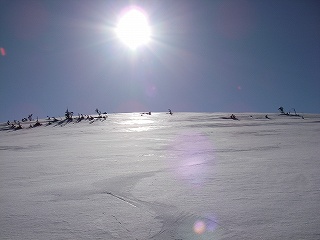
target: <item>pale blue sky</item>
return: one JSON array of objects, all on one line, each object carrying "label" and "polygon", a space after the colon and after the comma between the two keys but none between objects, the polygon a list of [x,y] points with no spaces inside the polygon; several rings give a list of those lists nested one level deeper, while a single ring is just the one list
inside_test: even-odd
[{"label": "pale blue sky", "polygon": [[[213,0],[209,1],[169,0],[122,1],[52,0],[34,1],[0,0],[0,48],[2,48],[0,59],[0,121],[19,120],[31,113],[40,117],[63,115],[66,108],[77,113],[92,114],[97,107],[103,112],[166,111],[170,107],[173,111],[208,112],[276,112],[279,106],[283,106],[287,111],[294,107],[299,113],[320,113],[320,1],[304,0],[267,0],[263,1],[243,0]],[[142,7],[148,15],[153,34],[151,43],[132,52],[116,38],[114,31],[120,11],[131,5]]]}]

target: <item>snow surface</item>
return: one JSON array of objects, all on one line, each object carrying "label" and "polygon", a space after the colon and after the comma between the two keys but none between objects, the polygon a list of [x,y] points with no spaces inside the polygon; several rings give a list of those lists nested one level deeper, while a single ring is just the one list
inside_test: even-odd
[{"label": "snow surface", "polygon": [[236,114],[240,121],[220,118],[231,114],[221,113],[175,113],[171,115],[164,113],[154,113],[150,116],[137,113],[110,114],[106,120],[98,119],[92,122],[87,121],[57,122],[47,125],[49,121],[41,120],[42,126],[28,129],[30,122],[24,123],[22,130],[10,130],[4,122],[0,127],[0,239],[152,239],[156,240],[165,239],[179,240],[192,239],[208,239],[212,240],[235,239],[320,239],[320,134],[320,115],[305,114],[304,118],[269,114],[270,119],[266,119],[264,114],[250,113]]}]

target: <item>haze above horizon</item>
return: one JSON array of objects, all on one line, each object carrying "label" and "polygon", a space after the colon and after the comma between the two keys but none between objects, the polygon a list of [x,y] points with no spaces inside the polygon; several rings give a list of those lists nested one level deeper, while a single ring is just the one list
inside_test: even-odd
[{"label": "haze above horizon", "polygon": [[[133,6],[126,1],[70,1],[18,1],[1,0],[0,5],[0,102],[0,122],[22,118],[32,114],[41,117],[62,115],[67,107],[75,113],[91,114],[97,108],[107,112],[165,112],[169,108],[176,112],[276,112],[281,105],[288,111],[294,107],[298,113],[320,113],[320,2],[315,0],[303,1],[266,1],[233,0],[195,1],[135,1]],[[120,15],[129,7],[137,7],[146,13],[152,34],[149,44],[140,46],[133,51],[119,41],[114,31]]]}]

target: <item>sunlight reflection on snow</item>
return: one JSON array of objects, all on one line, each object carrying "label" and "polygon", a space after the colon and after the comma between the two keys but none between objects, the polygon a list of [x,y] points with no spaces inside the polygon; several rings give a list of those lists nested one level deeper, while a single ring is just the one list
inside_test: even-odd
[{"label": "sunlight reflection on snow", "polygon": [[120,125],[125,125],[129,127],[127,128],[125,128],[124,131],[127,132],[141,132],[148,131],[152,129],[154,129],[154,121],[150,119],[144,117],[147,117],[145,116],[141,116],[140,114],[131,117],[128,119],[124,119],[117,122],[116,123]]},{"label": "sunlight reflection on snow", "polygon": [[128,132],[141,132],[148,131],[152,129],[152,127],[136,127],[132,128],[129,128],[125,131]]},{"label": "sunlight reflection on snow", "polygon": [[125,120],[117,123],[120,124],[129,125],[133,125],[140,124],[138,125],[145,124],[149,124],[155,122],[149,119],[128,119],[130,120]]}]

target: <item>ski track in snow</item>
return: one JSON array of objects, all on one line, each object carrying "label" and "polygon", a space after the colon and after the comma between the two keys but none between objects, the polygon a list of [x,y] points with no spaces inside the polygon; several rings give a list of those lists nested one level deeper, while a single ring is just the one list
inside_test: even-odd
[{"label": "ski track in snow", "polygon": [[164,113],[154,113],[150,116],[137,113],[110,114],[107,119],[60,121],[41,120],[41,127],[28,128],[33,122],[22,123],[23,130],[10,129],[5,123],[0,124],[0,239],[147,239],[158,240],[219,239],[320,239],[319,217],[320,201],[320,134],[320,114],[305,114],[304,118],[269,114],[270,119],[264,118],[266,114],[252,113],[236,114],[240,121],[221,118],[231,114],[221,113],[175,113],[171,116]]}]

